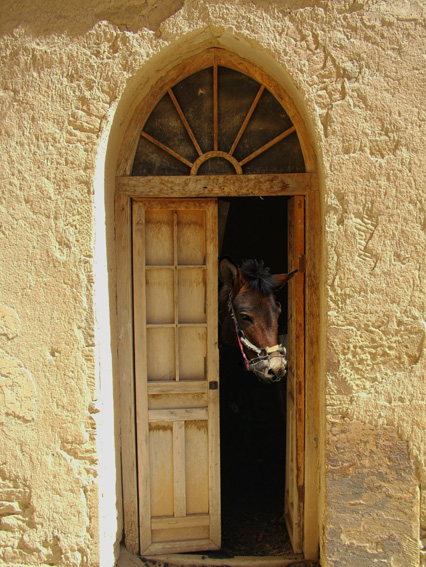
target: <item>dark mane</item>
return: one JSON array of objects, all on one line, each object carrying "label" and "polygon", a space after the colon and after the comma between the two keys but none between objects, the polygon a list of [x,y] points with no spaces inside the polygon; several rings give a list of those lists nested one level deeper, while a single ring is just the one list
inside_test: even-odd
[{"label": "dark mane", "polygon": [[258,262],[256,259],[248,259],[247,260],[243,260],[240,268],[242,273],[247,280],[250,287],[259,291],[265,295],[269,295],[273,290],[276,284],[275,278],[270,272],[270,268],[265,266],[263,261]]}]

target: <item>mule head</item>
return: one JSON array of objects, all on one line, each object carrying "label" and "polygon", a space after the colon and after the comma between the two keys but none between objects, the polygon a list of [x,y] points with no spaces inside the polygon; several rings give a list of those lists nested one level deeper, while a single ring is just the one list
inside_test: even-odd
[{"label": "mule head", "polygon": [[296,274],[297,270],[289,274],[283,274],[273,275],[260,263],[254,260],[245,261],[240,268],[227,258],[223,258],[219,265],[219,269],[221,277],[229,294],[229,304],[230,316],[234,318],[234,332],[237,337],[249,370],[253,371],[261,380],[269,382],[280,380],[285,376],[286,368],[285,349],[278,342],[278,319],[281,312],[281,306],[277,301],[274,294],[281,288]]}]

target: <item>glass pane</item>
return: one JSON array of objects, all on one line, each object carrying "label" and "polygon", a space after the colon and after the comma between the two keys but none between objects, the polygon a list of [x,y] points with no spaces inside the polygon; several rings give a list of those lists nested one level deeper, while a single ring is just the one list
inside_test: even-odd
[{"label": "glass pane", "polygon": [[213,69],[212,67],[193,74],[173,87],[173,91],[196,138],[203,152],[209,151],[213,149]]},{"label": "glass pane", "polygon": [[205,264],[205,241],[206,237],[205,230],[205,212],[201,210],[179,210],[177,223],[178,227],[177,245],[178,249],[178,265],[201,265]]},{"label": "glass pane", "polygon": [[146,210],[146,265],[173,265],[174,261],[174,245],[173,247],[174,222],[173,211],[165,210]]},{"label": "glass pane", "polygon": [[180,155],[192,162],[198,157],[198,155],[177,111],[168,93],[161,100],[152,112],[143,129],[143,131]]},{"label": "glass pane", "polygon": [[194,327],[179,327],[179,356],[180,380],[202,380],[206,379],[206,335],[206,331],[205,327]]},{"label": "glass pane", "polygon": [[301,173],[305,172],[304,158],[298,140],[296,132],[294,132],[279,142],[278,143],[243,166],[243,173],[248,174],[273,173]]},{"label": "glass pane", "polygon": [[162,380],[175,380],[175,332],[174,328],[147,328],[147,368],[149,381]]},{"label": "glass pane", "polygon": [[237,147],[234,155],[236,159],[240,161],[291,127],[292,123],[286,112],[280,104],[269,91],[265,90],[262,95],[257,106]]},{"label": "glass pane", "polygon": [[199,168],[197,174],[200,175],[228,175],[237,173],[234,166],[226,159],[219,157],[215,158],[212,158],[203,163]]},{"label": "glass pane", "polygon": [[226,152],[229,152],[249,110],[260,88],[260,84],[249,76],[234,70],[224,67],[219,67],[218,72],[218,85],[219,149]]},{"label": "glass pane", "polygon": [[154,175],[158,176],[165,175],[189,175],[190,171],[189,167],[149,141],[141,136],[136,152],[131,176],[143,176]]},{"label": "glass pane", "polygon": [[170,269],[146,269],[146,316],[148,324],[157,324],[174,323],[174,271]]},{"label": "glass pane", "polygon": [[178,323],[204,323],[206,319],[206,273],[204,269],[186,269],[179,270],[178,283]]}]

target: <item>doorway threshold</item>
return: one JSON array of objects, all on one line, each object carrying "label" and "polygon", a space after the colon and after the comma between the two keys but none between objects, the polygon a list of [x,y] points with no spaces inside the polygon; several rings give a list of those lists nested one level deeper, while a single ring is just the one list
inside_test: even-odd
[{"label": "doorway threshold", "polygon": [[245,556],[223,557],[210,557],[206,554],[171,554],[162,556],[148,557],[141,557],[143,567],[289,567],[293,566],[298,567],[319,567],[319,563],[308,562],[299,556],[288,558],[269,556]]},{"label": "doorway threshold", "polygon": [[122,547],[117,567],[293,567],[320,567],[319,562],[306,560],[300,555],[295,555],[286,557],[268,556],[231,556],[223,554],[222,557],[220,552],[209,552],[197,554],[167,554],[152,556],[138,556],[130,554],[124,547]]}]

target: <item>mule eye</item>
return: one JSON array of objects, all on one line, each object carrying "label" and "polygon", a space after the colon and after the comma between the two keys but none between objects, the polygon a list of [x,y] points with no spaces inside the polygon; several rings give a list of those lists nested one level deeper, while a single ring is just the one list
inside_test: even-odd
[{"label": "mule eye", "polygon": [[252,318],[248,315],[244,313],[240,313],[239,316],[241,320],[248,322],[253,322]]}]

